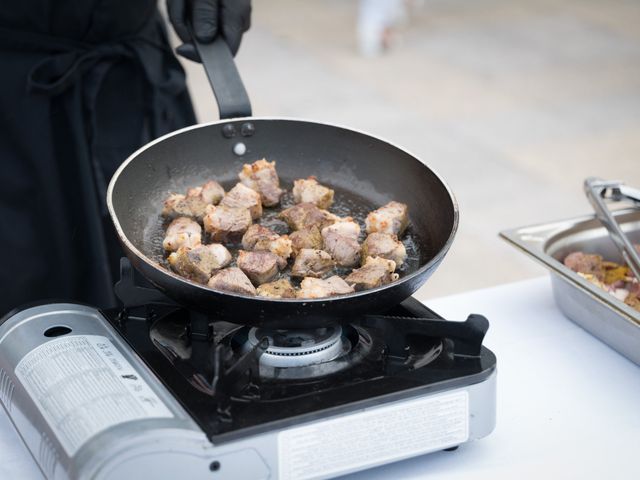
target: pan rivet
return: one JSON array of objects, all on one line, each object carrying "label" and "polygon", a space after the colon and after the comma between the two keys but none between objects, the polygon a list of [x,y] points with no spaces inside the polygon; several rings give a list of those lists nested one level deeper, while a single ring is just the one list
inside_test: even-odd
[{"label": "pan rivet", "polygon": [[249,137],[253,135],[255,132],[255,127],[252,123],[248,122],[241,125],[241,135],[245,137]]},{"label": "pan rivet", "polygon": [[234,145],[233,150],[233,151],[236,155],[241,156],[245,154],[247,149],[245,144],[241,142],[239,142]]},{"label": "pan rivet", "polygon": [[227,124],[223,126],[222,131],[222,135],[226,138],[231,138],[235,136],[236,136],[237,132],[235,126],[232,124]]}]

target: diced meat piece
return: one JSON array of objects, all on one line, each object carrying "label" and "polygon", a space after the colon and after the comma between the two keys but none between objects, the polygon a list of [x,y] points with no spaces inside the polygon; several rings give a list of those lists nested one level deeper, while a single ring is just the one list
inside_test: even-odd
[{"label": "diced meat piece", "polygon": [[202,241],[201,236],[202,228],[197,222],[190,218],[184,217],[179,217],[174,219],[167,228],[163,242],[163,248],[167,251],[175,251],[182,247],[194,248],[200,245]]},{"label": "diced meat piece", "polygon": [[379,232],[393,234],[399,237],[401,236],[408,224],[408,209],[407,205],[399,202],[392,201],[382,207],[369,213],[365,221],[367,233]]},{"label": "diced meat piece", "polygon": [[333,202],[334,190],[328,188],[318,183],[315,177],[310,177],[306,179],[299,179],[294,181],[293,194],[295,203],[312,203],[322,209],[328,209]]},{"label": "diced meat piece", "polygon": [[254,223],[247,231],[242,238],[242,245],[245,250],[265,251],[269,251],[279,256],[279,268],[282,269],[286,267],[288,258],[292,255],[292,243],[287,235],[280,236],[270,229]]},{"label": "diced meat piece", "polygon": [[207,204],[217,205],[221,201],[225,194],[223,187],[216,181],[209,181],[202,186],[189,189],[187,192],[188,197],[199,197]]},{"label": "diced meat piece", "polygon": [[206,284],[209,279],[214,272],[228,265],[232,261],[232,256],[228,250],[222,244],[211,244],[207,245],[203,245],[193,248],[181,247],[177,251],[170,254],[168,261],[174,271],[185,277],[200,283]]},{"label": "diced meat piece", "polygon": [[289,235],[292,243],[293,255],[294,257],[302,249],[314,249],[318,250],[322,249],[324,245],[321,233],[317,226],[313,225],[312,226],[295,231]]},{"label": "diced meat piece", "polygon": [[237,262],[238,267],[247,275],[254,285],[259,285],[270,281],[274,279],[278,272],[278,256],[270,252],[264,251],[248,251],[241,250],[238,255]]},{"label": "diced meat piece", "polygon": [[212,240],[218,242],[230,241],[234,242],[240,239],[250,226],[252,222],[251,216],[248,209],[244,208],[234,208],[222,205],[214,206],[210,204],[207,208],[207,212],[203,220],[205,231],[210,234]]},{"label": "diced meat piece", "polygon": [[285,191],[280,188],[278,175],[275,168],[276,162],[267,162],[266,159],[261,159],[250,165],[245,163],[239,176],[242,183],[260,194],[262,205],[268,207],[277,205],[280,201],[280,198]]},{"label": "diced meat piece", "polygon": [[398,279],[399,275],[394,273],[396,266],[395,261],[385,259],[378,257],[367,257],[365,264],[361,268],[355,269],[345,279],[346,282],[354,287],[356,291],[364,290],[384,285],[389,283]]},{"label": "diced meat piece", "polygon": [[245,250],[253,250],[255,246],[258,242],[269,241],[277,239],[280,236],[275,232],[268,228],[258,224],[252,224],[248,229],[242,238],[242,245]]},{"label": "diced meat piece", "polygon": [[255,296],[256,292],[255,288],[247,276],[238,267],[230,267],[219,271],[214,275],[212,276],[207,285],[214,289],[229,292]]},{"label": "diced meat piece", "polygon": [[308,277],[323,278],[334,266],[334,262],[331,256],[326,252],[322,250],[306,249],[302,249],[298,253],[291,269],[291,275],[295,277]]},{"label": "diced meat piece", "polygon": [[182,217],[192,217],[200,219],[204,216],[207,203],[198,195],[187,196],[180,194],[172,194],[165,200],[162,215],[169,218]]},{"label": "diced meat piece", "polygon": [[237,183],[224,197],[218,205],[235,208],[245,208],[249,210],[252,219],[257,219],[261,217],[262,213],[262,205],[259,193],[241,183]]},{"label": "diced meat piece", "polygon": [[278,256],[278,265],[280,269],[284,269],[287,265],[288,260],[292,254],[292,243],[290,239],[286,234],[273,240],[264,240],[257,242],[254,248],[255,251],[268,251]]},{"label": "diced meat piece", "polygon": [[295,289],[289,281],[285,279],[281,279],[276,281],[265,283],[256,288],[258,296],[272,298],[296,298],[296,293]]},{"label": "diced meat piece", "polygon": [[603,264],[603,259],[600,255],[592,254],[588,254],[581,252],[573,252],[564,259],[564,265],[576,272],[594,276],[599,281],[604,281],[605,276],[605,272]]},{"label": "diced meat piece", "polygon": [[359,263],[361,247],[357,240],[360,233],[360,226],[350,218],[346,218],[322,229],[322,236],[325,250],[331,255],[338,265],[345,267],[351,267]]},{"label": "diced meat piece", "polygon": [[278,216],[286,222],[292,230],[300,230],[314,225],[320,230],[325,227],[334,223],[340,218],[325,210],[320,209],[312,203],[300,203],[281,212]]},{"label": "diced meat piece", "polygon": [[186,196],[182,194],[178,194],[174,193],[169,196],[164,202],[162,213],[163,216],[168,217],[185,216],[189,216],[190,212],[184,213],[183,202]]},{"label": "diced meat piece", "polygon": [[356,290],[351,285],[347,284],[345,280],[339,276],[335,275],[325,280],[330,286],[332,291],[332,295],[340,295],[345,294],[352,293]]},{"label": "diced meat piece", "polygon": [[640,297],[636,295],[632,294],[628,294],[623,302],[636,310],[640,311]]},{"label": "diced meat piece", "polygon": [[331,225],[323,228],[322,233],[323,237],[328,233],[334,233],[347,238],[358,239],[361,230],[359,224],[350,217],[344,217],[346,218],[341,218]]},{"label": "diced meat piece", "polygon": [[322,298],[337,295],[352,293],[354,292],[354,288],[345,282],[341,277],[335,275],[325,280],[311,277],[307,277],[302,280],[300,287],[296,294],[297,298]]},{"label": "diced meat piece", "polygon": [[407,256],[405,247],[402,242],[399,241],[395,235],[379,232],[375,232],[368,235],[362,246],[362,256],[365,260],[368,256],[375,257],[379,257],[392,260],[396,263],[396,268],[403,264]]}]

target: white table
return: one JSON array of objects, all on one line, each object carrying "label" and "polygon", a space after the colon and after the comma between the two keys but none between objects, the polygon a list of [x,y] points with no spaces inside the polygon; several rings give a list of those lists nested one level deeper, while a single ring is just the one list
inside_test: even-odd
[{"label": "white table", "polygon": [[[482,313],[489,318],[491,325],[485,343],[498,357],[498,404],[497,427],[488,438],[462,446],[456,452],[441,452],[351,475],[348,479],[480,479],[547,478],[640,479],[640,368],[624,358],[562,316],[554,304],[548,278],[541,278],[428,301],[430,307],[448,319],[464,319],[470,313]],[[42,479],[41,475],[1,408],[0,411],[0,479]]]}]

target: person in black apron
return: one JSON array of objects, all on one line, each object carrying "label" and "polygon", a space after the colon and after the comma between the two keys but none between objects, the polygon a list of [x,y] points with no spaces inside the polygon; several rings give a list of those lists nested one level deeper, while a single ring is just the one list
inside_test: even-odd
[{"label": "person in black apron", "polygon": [[[84,302],[101,307],[115,306],[113,286],[122,252],[109,220],[105,202],[107,185],[116,168],[136,149],[156,137],[196,122],[186,85],[184,72],[169,46],[165,27],[154,0],[23,0],[19,2],[2,2],[0,10],[0,163],[3,181],[0,189],[0,234],[3,256],[0,266],[0,315],[21,304],[54,298]],[[189,43],[190,37],[186,24],[190,23],[196,36],[203,42],[211,41],[217,35],[223,35],[235,55],[243,33],[249,28],[250,0],[167,0],[170,19],[182,40]],[[187,44],[179,49],[193,60],[193,47]]]}]

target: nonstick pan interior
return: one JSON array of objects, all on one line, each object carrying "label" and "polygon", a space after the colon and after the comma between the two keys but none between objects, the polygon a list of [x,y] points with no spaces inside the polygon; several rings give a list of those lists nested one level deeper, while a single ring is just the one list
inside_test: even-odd
[{"label": "nonstick pan interior", "polygon": [[[290,325],[295,318],[311,324],[325,324],[333,316],[343,317],[392,306],[410,295],[424,282],[439,263],[449,247],[457,226],[457,208],[449,190],[435,173],[408,153],[379,139],[341,127],[296,120],[246,118],[193,127],[161,138],[132,155],[117,172],[110,185],[108,201],[112,217],[128,255],[136,267],[165,293],[188,306],[223,315],[241,316],[239,323]],[[180,192],[214,178],[228,189],[237,182],[237,175],[244,164],[264,157],[277,162],[277,169],[284,187],[290,190],[294,179],[315,175],[320,181],[336,189],[336,205],[330,209],[336,214],[354,216],[364,228],[363,218],[369,211],[393,200],[408,204],[411,224],[404,239],[410,258],[398,281],[384,287],[350,295],[318,300],[278,300],[255,298],[217,292],[179,277],[163,267],[162,241],[163,235],[161,212],[163,200],[172,192]],[[245,155],[237,155],[239,142],[244,145]],[[284,228],[272,219],[272,227]]]}]

